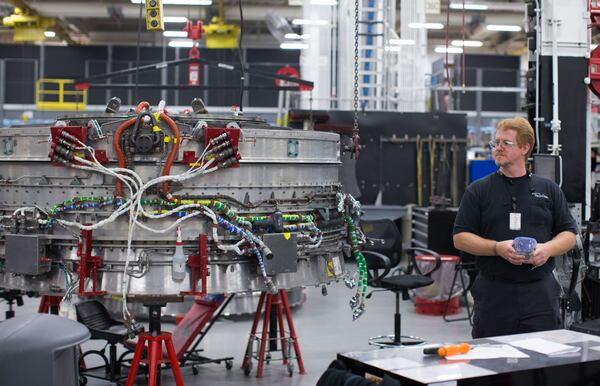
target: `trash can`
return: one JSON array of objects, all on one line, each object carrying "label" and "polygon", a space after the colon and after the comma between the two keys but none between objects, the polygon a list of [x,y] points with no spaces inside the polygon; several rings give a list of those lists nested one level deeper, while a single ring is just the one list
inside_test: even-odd
[{"label": "trash can", "polygon": [[[455,284],[452,295],[448,301],[456,266],[460,259],[459,256],[451,255],[441,255],[441,267],[430,276],[435,282],[429,286],[418,288],[414,290],[416,312],[420,314],[437,315],[443,315],[447,302],[449,303],[447,315],[457,314],[460,306],[459,301],[459,296],[462,290],[461,286]],[[422,272],[427,272],[435,267],[435,257],[426,255],[424,256],[420,255],[415,257],[417,265]],[[466,277],[464,282],[468,282],[468,277]],[[459,278],[456,283],[460,283]]]},{"label": "trash can", "polygon": [[84,325],[60,316],[44,314],[34,314],[10,319],[0,324],[0,383],[5,386],[41,385],[48,386],[74,386],[79,385],[79,352],[78,345],[88,340],[90,336],[89,330]]}]

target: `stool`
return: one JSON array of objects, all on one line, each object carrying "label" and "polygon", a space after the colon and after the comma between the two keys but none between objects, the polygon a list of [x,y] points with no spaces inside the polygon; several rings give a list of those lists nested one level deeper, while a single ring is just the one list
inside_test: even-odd
[{"label": "stool", "polygon": [[[442,261],[439,254],[429,249],[418,247],[406,248],[407,255],[410,259],[408,268],[404,270],[396,270],[400,274],[394,275],[388,275],[379,281],[379,288],[393,292],[395,296],[394,334],[373,336],[369,338],[368,344],[383,347],[390,347],[421,344],[426,341],[416,336],[405,336],[401,335],[401,326],[400,297],[402,294],[402,300],[410,300],[409,291],[415,289],[428,286],[434,283],[430,275],[440,268]],[[435,265],[425,274],[417,264],[416,252],[424,254],[419,258],[429,260]],[[365,258],[371,255],[373,259],[379,257],[371,251],[364,251]],[[371,269],[368,258],[367,263],[368,269]],[[386,256],[381,255],[380,259]],[[417,273],[412,273],[413,269]],[[372,294],[370,293],[367,298]]]},{"label": "stool", "polygon": [[[260,296],[249,338],[243,362],[241,367],[246,375],[250,374],[252,367],[252,357],[258,360],[257,372],[256,377],[258,378],[262,377],[263,373],[267,340],[269,340],[269,351],[267,359],[267,363],[271,360],[269,352],[277,350],[277,341],[280,340],[283,364],[287,365],[288,375],[293,376],[293,365],[291,361],[291,346],[293,346],[300,374],[304,374],[305,370],[292,318],[286,291],[280,288],[276,296],[263,291]],[[264,305],[264,309],[263,328],[259,338],[256,331],[260,319]],[[254,341],[261,341],[258,351],[254,357],[253,345]],[[286,318],[289,330],[289,338],[286,335],[283,318],[284,312]],[[279,337],[277,337],[277,325],[279,325]]]},{"label": "stool", "polygon": [[[167,304],[159,297],[152,299],[151,295],[147,295],[143,305],[149,308],[149,333],[140,333],[131,365],[127,380],[126,386],[133,386],[140,362],[146,364],[148,368],[148,385],[153,386],[157,385],[157,381],[160,377],[160,367],[162,363],[168,363],[173,371],[175,382],[177,386],[183,386],[184,384],[180,369],[174,348],[170,333],[165,332],[161,332],[161,308]],[[148,341],[147,354],[147,359],[141,359],[146,343]],[[168,355],[167,359],[163,358],[163,344],[164,344]]]}]

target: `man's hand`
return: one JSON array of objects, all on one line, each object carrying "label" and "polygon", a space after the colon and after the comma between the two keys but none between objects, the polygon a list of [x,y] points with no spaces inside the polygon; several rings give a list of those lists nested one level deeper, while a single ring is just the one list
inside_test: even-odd
[{"label": "man's hand", "polygon": [[500,241],[495,244],[495,251],[497,255],[503,258],[512,264],[517,265],[522,265],[526,260],[525,256],[519,255],[516,252],[513,247],[513,240],[503,240],[505,241]]},{"label": "man's hand", "polygon": [[529,263],[537,267],[538,266],[544,265],[551,256],[550,246],[546,243],[539,243],[536,248],[528,262]]}]

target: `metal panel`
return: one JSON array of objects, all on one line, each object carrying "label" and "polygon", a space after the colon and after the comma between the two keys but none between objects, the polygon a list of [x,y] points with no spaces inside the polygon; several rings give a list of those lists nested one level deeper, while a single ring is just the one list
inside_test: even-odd
[{"label": "metal panel", "polygon": [[6,271],[13,274],[34,275],[38,275],[50,271],[51,265],[51,260],[45,257],[45,244],[39,235],[5,235],[6,249],[5,257],[6,265]]},{"label": "metal panel", "polygon": [[298,249],[297,238],[297,234],[293,233],[275,233],[271,234],[266,234],[263,236],[263,240],[273,253],[265,258],[265,266],[267,273],[271,275],[281,273],[296,272],[297,270]]}]

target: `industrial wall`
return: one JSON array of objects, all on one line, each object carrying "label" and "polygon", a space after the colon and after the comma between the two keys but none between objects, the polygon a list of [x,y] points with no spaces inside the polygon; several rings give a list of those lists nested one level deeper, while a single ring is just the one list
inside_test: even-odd
[{"label": "industrial wall", "polygon": [[[126,46],[76,46],[0,45],[0,103],[13,104],[32,104],[35,100],[35,80],[39,78],[75,78],[125,69],[136,65],[136,47]],[[209,106],[226,106],[238,103],[240,82],[238,73],[223,70],[202,65],[200,78],[203,85],[230,87],[223,90],[168,90],[161,94],[161,90],[139,89],[139,100],[148,100],[154,103],[163,97],[172,105],[186,105],[195,97],[202,97]],[[250,67],[274,73],[283,66],[287,65],[299,68],[299,53],[293,50],[265,49],[245,49],[246,62]],[[139,74],[139,83],[158,83],[170,85],[187,85],[187,64],[176,67]],[[140,66],[187,57],[188,48],[154,47],[140,47]],[[109,97],[119,96],[125,105],[135,103],[132,89],[90,89],[88,96],[88,104],[105,104]],[[248,90],[244,106],[268,107],[277,106],[277,91],[273,89],[263,90]],[[230,64],[239,64],[237,51],[229,49],[199,49],[202,58]],[[274,87],[276,83],[272,80],[246,75],[247,86],[259,86]],[[135,84],[134,76],[112,78],[105,82]]]}]

